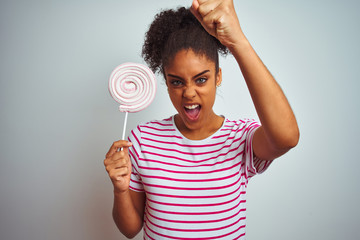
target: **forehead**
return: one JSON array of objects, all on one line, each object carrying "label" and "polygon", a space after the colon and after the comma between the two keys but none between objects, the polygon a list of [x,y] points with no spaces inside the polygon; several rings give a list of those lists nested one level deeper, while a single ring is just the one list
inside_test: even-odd
[{"label": "forehead", "polygon": [[163,68],[170,70],[174,70],[180,68],[202,68],[206,67],[210,70],[214,70],[216,65],[214,61],[207,56],[206,54],[202,53],[197,53],[195,52],[191,49],[182,49],[177,52],[172,59],[169,60],[168,64]]}]

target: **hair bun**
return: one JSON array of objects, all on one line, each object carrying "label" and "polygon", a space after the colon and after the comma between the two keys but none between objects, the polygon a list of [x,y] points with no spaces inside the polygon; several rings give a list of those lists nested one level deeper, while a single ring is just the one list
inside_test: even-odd
[{"label": "hair bun", "polygon": [[181,7],[175,10],[171,9],[162,11],[156,15],[148,30],[145,35],[145,40],[142,49],[142,55],[145,61],[154,72],[158,72],[163,71],[163,65],[166,65],[171,58],[181,49],[193,49],[195,52],[204,54],[217,63],[218,53],[219,52],[223,55],[225,55],[230,51],[214,37],[207,33],[200,23],[190,11],[190,9],[183,7]]}]

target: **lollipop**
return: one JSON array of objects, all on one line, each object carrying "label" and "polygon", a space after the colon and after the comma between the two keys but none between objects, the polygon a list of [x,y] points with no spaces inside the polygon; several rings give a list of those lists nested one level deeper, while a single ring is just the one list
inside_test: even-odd
[{"label": "lollipop", "polygon": [[149,106],[153,100],[155,96],[156,90],[156,79],[153,72],[146,66],[141,64],[135,63],[124,63],[115,68],[112,72],[109,79],[109,91],[114,100],[120,103],[119,110],[126,113],[125,118],[122,139],[126,138],[125,137],[125,133],[126,127],[127,122],[128,112],[137,112],[142,110]]}]

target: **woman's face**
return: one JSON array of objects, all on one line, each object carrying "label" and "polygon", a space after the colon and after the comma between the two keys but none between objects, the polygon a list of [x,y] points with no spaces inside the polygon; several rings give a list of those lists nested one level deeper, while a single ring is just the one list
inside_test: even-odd
[{"label": "woman's face", "polygon": [[214,127],[214,124],[219,124],[215,120],[220,119],[213,111],[213,107],[216,94],[216,88],[221,82],[221,68],[216,75],[215,63],[204,55],[195,54],[192,50],[180,50],[175,56],[173,60],[164,68],[165,72],[166,82],[170,98],[178,113],[175,117],[175,122],[180,131],[205,131]]}]

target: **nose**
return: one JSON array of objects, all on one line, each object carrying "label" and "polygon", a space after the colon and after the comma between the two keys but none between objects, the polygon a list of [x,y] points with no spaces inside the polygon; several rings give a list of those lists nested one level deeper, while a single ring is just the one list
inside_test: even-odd
[{"label": "nose", "polygon": [[188,87],[184,88],[183,93],[183,97],[189,99],[191,99],[195,97],[196,95],[196,91],[195,87],[191,86],[186,86]]}]

